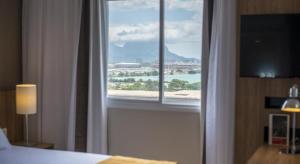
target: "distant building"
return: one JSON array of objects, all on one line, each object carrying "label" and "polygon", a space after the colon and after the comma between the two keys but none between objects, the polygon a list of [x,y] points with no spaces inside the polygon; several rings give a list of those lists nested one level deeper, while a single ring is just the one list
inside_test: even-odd
[{"label": "distant building", "polygon": [[[201,66],[199,64],[189,63],[178,62],[174,63],[165,63],[164,66],[165,69],[197,69]],[[155,68],[159,68],[159,64],[153,64],[154,69]]]},{"label": "distant building", "polygon": [[108,68],[111,68],[109,69],[114,68],[114,65],[112,64],[108,64]]},{"label": "distant building", "polygon": [[116,68],[141,68],[141,64],[139,63],[117,63],[113,66]]}]

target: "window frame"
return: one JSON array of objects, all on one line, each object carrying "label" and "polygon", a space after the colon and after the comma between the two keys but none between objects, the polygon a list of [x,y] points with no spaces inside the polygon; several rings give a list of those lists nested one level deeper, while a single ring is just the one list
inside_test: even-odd
[{"label": "window frame", "polygon": [[107,105],[109,109],[119,109],[138,110],[157,111],[164,111],[179,112],[183,112],[200,113],[200,109],[201,109],[200,105],[196,105],[174,104],[163,104],[158,101],[144,100],[133,100],[117,98],[107,97]]},{"label": "window frame", "polygon": [[[190,104],[176,104],[166,103],[164,95],[164,81],[165,73],[164,75],[165,54],[164,50],[165,42],[165,0],[159,0],[159,55],[159,91],[158,89],[159,95],[158,100],[150,100],[152,99],[147,100],[137,99],[137,100],[122,98],[115,96],[109,96],[108,91],[107,84],[106,87],[106,92],[107,104],[108,108],[117,109],[126,109],[141,110],[164,111],[187,112],[192,112],[199,113],[201,108],[201,103],[200,105],[201,100],[199,100],[199,105],[198,103]],[[109,11],[109,6],[108,1],[124,1],[122,0],[106,0],[107,11]],[[109,14],[105,14],[107,15],[107,22],[109,19]],[[108,67],[106,65],[106,72],[108,71]],[[108,25],[106,30],[109,30]],[[108,65],[108,62],[105,63]],[[108,80],[105,81],[108,83]],[[182,99],[183,101],[186,99]],[[106,77],[107,79],[107,72]]]}]

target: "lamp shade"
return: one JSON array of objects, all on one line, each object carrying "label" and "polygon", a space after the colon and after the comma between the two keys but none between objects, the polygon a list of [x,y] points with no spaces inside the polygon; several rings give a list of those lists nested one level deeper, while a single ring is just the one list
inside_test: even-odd
[{"label": "lamp shade", "polygon": [[296,85],[292,85],[294,86],[290,88],[289,93],[289,97],[284,103],[281,109],[281,111],[288,112],[300,112],[300,102],[298,98],[298,86]]},{"label": "lamp shade", "polygon": [[300,112],[300,101],[298,99],[292,98],[291,99],[287,99],[284,103],[281,109],[281,111],[288,112]]},{"label": "lamp shade", "polygon": [[27,115],[28,114],[35,114],[37,111],[37,89],[36,85],[32,84],[19,84],[21,85],[16,85],[16,108],[17,114]]}]

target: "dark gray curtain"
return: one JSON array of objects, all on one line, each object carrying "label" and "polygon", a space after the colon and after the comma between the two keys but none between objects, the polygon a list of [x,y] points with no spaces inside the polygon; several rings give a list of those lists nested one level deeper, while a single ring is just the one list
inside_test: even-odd
[{"label": "dark gray curtain", "polygon": [[213,12],[214,0],[207,0],[208,6],[208,28],[209,32],[208,30],[209,34],[209,42],[211,38],[212,26]]},{"label": "dark gray curtain", "polygon": [[76,120],[75,143],[75,150],[78,151],[82,152],[86,152],[87,134],[87,119],[88,97],[88,78],[89,72],[88,74],[89,66],[89,36],[88,38],[89,32],[89,21],[88,17],[89,13],[88,9],[89,3],[87,0],[83,0],[82,11],[81,27],[80,32],[80,36],[79,47],[77,69],[77,90],[76,113]]},{"label": "dark gray curtain", "polygon": [[203,138],[201,138],[202,148],[202,155],[201,153],[202,159],[202,163],[205,164],[206,162],[206,151],[205,153],[206,147],[206,141],[205,137],[206,127],[205,123],[206,121],[206,106],[207,88],[208,72],[209,64],[208,66],[209,60],[210,49],[211,37],[212,28],[213,10],[214,0],[204,0],[204,8],[203,35],[202,64],[202,73],[201,94],[202,92],[201,101],[201,125],[202,131],[201,129],[202,134],[201,134]]}]

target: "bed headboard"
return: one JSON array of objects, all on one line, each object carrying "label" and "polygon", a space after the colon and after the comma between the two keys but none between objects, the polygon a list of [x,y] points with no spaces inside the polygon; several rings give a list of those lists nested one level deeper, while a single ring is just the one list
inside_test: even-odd
[{"label": "bed headboard", "polygon": [[16,114],[15,95],[15,91],[13,90],[9,90],[5,91],[0,91],[0,128],[6,128],[7,130],[7,135],[8,137],[11,142],[15,142],[23,140],[23,120],[22,116]]}]

